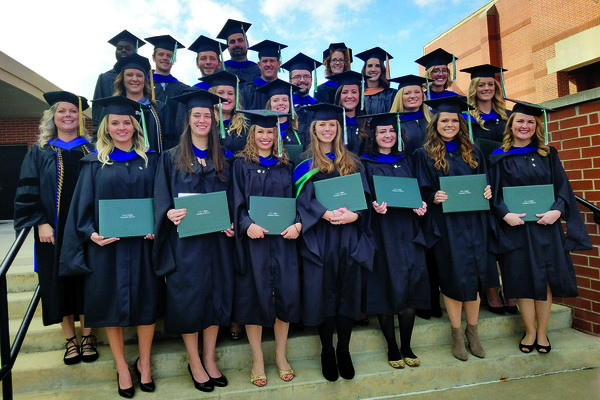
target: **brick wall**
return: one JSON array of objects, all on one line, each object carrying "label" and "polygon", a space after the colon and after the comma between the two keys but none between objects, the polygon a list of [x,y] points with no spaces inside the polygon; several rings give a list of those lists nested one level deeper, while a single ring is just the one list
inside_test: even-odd
[{"label": "brick wall", "polygon": [[[30,146],[37,142],[37,137],[39,133],[39,128],[40,119],[0,119],[0,144],[9,144],[26,143]],[[91,119],[86,118],[85,123],[87,130],[91,135],[92,128]]]},{"label": "brick wall", "polygon": [[[600,99],[590,102],[568,107],[549,114],[549,120],[550,144],[557,149],[567,175],[576,194],[597,205],[600,204]],[[587,208],[580,206],[594,248],[589,251],[571,253],[576,272],[579,292],[579,297],[566,299],[554,298],[555,301],[572,307],[574,311],[573,327],[589,333],[600,334],[600,230],[599,225],[594,223],[592,214]]]}]

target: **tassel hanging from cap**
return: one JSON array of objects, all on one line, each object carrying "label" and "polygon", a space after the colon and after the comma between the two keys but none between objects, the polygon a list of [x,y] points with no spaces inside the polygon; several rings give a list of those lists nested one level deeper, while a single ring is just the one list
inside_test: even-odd
[{"label": "tassel hanging from cap", "polygon": [[456,67],[456,58],[454,54],[452,54],[453,73],[453,81],[457,80],[456,79],[457,68]]},{"label": "tassel hanging from cap", "polygon": [[505,84],[504,79],[503,72],[502,68],[500,68],[501,86],[502,86],[503,96],[505,98],[507,97],[505,88]]},{"label": "tassel hanging from cap", "polygon": [[293,120],[295,115],[294,109],[293,98],[293,92],[291,84],[290,86],[290,91],[289,98],[291,119]]},{"label": "tassel hanging from cap", "polygon": [[82,111],[82,103],[81,98],[80,96],[76,96],[78,97],[78,108],[79,132],[79,136],[84,136],[83,116]]},{"label": "tassel hanging from cap", "polygon": [[317,89],[317,76],[316,69],[317,69],[316,65],[316,61],[313,61],[313,70],[314,78],[313,77],[314,84],[313,82],[314,86],[313,92],[316,97]]},{"label": "tassel hanging from cap", "polygon": [[401,129],[401,124],[400,117],[401,116],[397,115],[397,145],[399,152],[403,152],[403,145]]},{"label": "tassel hanging from cap", "polygon": [[140,121],[141,119],[141,124],[143,132],[144,140],[144,144],[147,148],[148,147],[150,146],[148,136],[146,124],[145,120],[144,115],[143,109],[141,103],[140,105],[140,110],[141,116]]},{"label": "tassel hanging from cap", "polygon": [[544,107],[543,111],[544,121],[544,131],[545,129],[544,136],[544,141],[546,146],[548,145],[549,141],[548,134],[549,136],[548,129],[548,121],[546,109]]},{"label": "tassel hanging from cap", "polygon": [[386,78],[389,82],[390,78],[390,69],[389,60],[389,56],[386,52],[386,61],[385,59],[386,65]]},{"label": "tassel hanging from cap", "polygon": [[154,103],[155,103],[156,99],[155,99],[154,80],[153,78],[154,70],[150,69],[150,73],[149,76],[150,80],[151,98],[151,102]]},{"label": "tassel hanging from cap", "polygon": [[[471,114],[471,110],[467,102],[467,116],[466,120],[468,128],[469,139],[470,139],[472,143],[474,140],[473,136],[471,120],[470,116]],[[459,113],[459,118],[462,117]]]},{"label": "tassel hanging from cap", "polygon": [[343,139],[344,145],[348,145],[347,124],[346,121],[346,112],[344,107],[343,109]]},{"label": "tassel hanging from cap", "polygon": [[176,42],[172,53],[172,56],[170,60],[170,63],[173,64],[176,62],[176,54],[178,46]]},{"label": "tassel hanging from cap", "polygon": [[226,135],[224,127],[223,117],[222,110],[222,104],[220,98],[219,101],[219,123],[220,135],[221,139],[225,139]]}]

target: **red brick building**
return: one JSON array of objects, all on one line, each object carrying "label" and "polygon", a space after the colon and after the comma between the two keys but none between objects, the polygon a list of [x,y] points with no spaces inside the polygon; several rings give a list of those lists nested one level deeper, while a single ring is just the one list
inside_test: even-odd
[{"label": "red brick building", "polygon": [[[596,0],[573,0],[569,1],[549,0],[494,0],[485,5],[424,46],[424,54],[441,47],[457,56],[457,70],[476,65],[488,63],[506,68],[504,79],[508,97],[542,104],[557,111],[549,113],[549,136],[551,143],[558,151],[575,193],[597,206],[600,202],[600,3]],[[574,308],[574,328],[600,335],[600,230],[592,212],[580,205],[594,248],[590,251],[572,253],[578,282],[579,298],[554,300]],[[465,94],[468,90],[469,75],[459,72],[452,90]]]}]

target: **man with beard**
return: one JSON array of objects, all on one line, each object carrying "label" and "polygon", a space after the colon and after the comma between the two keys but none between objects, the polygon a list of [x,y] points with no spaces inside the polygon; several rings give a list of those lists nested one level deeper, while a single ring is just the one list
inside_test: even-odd
[{"label": "man with beard", "polygon": [[309,93],[313,83],[312,73],[323,64],[302,53],[299,53],[281,66],[282,68],[289,71],[289,79],[291,84],[298,86],[301,89],[292,95],[292,102],[298,117],[298,131],[303,132],[307,132],[312,119],[313,113],[304,109],[308,105],[319,102],[313,97]]},{"label": "man with beard", "polygon": [[[197,53],[196,64],[201,73],[202,77],[208,76],[220,70],[222,66],[222,52],[227,46],[227,45],[202,35],[200,35],[193,44],[189,46],[189,50],[193,51]],[[200,81],[192,86],[207,90],[211,87],[208,83]]]},{"label": "man with beard", "polygon": [[261,72],[257,64],[247,59],[248,43],[246,33],[252,24],[249,23],[228,19],[222,29],[217,36],[217,38],[226,40],[231,59],[224,62],[225,67],[225,71],[229,72],[237,76],[244,81],[250,82],[259,77]]},{"label": "man with beard", "polygon": [[[146,44],[143,40],[137,37],[126,30],[125,29],[107,42],[116,47],[115,56],[117,60],[135,53],[137,53],[138,48]],[[115,90],[114,81],[118,74],[113,67],[110,70],[99,75],[94,91],[93,100],[112,96]],[[95,135],[102,118],[102,113],[103,107],[92,104],[92,114],[93,134]]]},{"label": "man with beard", "polygon": [[257,92],[257,89],[278,78],[278,71],[281,65],[281,50],[288,46],[269,40],[265,40],[249,48],[251,50],[258,51],[259,61],[258,66],[261,72],[260,76],[252,81],[242,88],[241,92],[244,108],[248,110],[264,109],[269,97],[266,94]]}]

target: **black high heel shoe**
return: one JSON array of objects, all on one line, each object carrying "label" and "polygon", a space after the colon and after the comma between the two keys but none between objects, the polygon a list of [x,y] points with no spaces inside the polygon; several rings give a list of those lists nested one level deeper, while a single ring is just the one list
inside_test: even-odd
[{"label": "black high heel shoe", "polygon": [[[210,379],[215,387],[225,387],[228,385],[228,381],[224,374],[221,373],[221,377],[213,378],[208,372],[205,367],[205,370]],[[204,367],[203,362],[201,358],[201,363],[204,369]]]},{"label": "black high heel shoe", "polygon": [[135,389],[133,385],[130,387],[122,390],[119,384],[119,375],[117,372],[117,378],[118,392],[119,396],[126,398],[133,398],[135,394]]},{"label": "black high heel shoe", "polygon": [[144,392],[154,392],[155,390],[155,384],[153,380],[151,378],[151,381],[147,383],[142,383],[141,378],[141,373],[138,367],[138,365],[139,357],[138,357],[135,362],[135,371],[140,385],[140,389]]},{"label": "black high heel shoe", "polygon": [[205,392],[211,392],[214,390],[214,386],[213,379],[207,374],[209,377],[208,381],[202,382],[197,382],[194,377],[191,368],[189,364],[188,365],[188,369],[190,376],[191,376],[194,383],[194,387],[198,390]]}]

